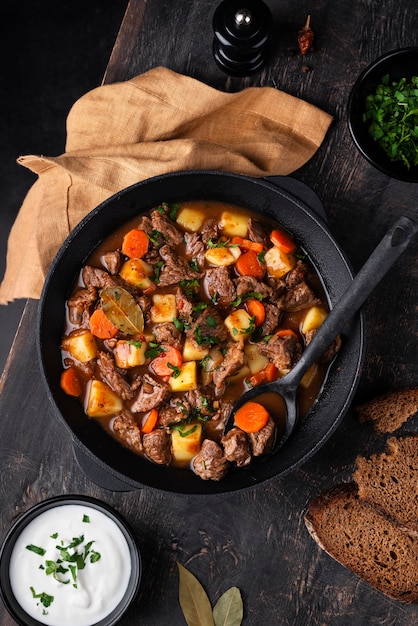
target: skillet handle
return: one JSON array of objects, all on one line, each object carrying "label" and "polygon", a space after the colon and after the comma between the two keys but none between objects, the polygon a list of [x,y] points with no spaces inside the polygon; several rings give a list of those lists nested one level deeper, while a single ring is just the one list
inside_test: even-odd
[{"label": "skillet handle", "polygon": [[296,365],[287,375],[289,381],[296,385],[307,369],[321,356],[361,307],[387,272],[410,243],[418,231],[418,223],[403,215],[391,226],[382,239],[358,273],[349,287],[331,311]]}]

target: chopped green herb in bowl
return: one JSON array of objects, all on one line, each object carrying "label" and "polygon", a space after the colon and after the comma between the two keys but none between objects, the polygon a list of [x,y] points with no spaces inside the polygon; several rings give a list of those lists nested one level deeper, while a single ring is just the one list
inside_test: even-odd
[{"label": "chopped green herb in bowl", "polygon": [[360,75],[353,86],[348,103],[348,125],[351,136],[360,153],[375,167],[388,176],[407,182],[418,182],[418,47],[410,47],[390,52],[382,56],[369,65]]},{"label": "chopped green herb in bowl", "polygon": [[390,80],[390,75],[386,74],[374,92],[366,98],[366,105],[363,120],[368,126],[368,131],[372,137],[393,161],[402,161],[407,168],[418,164],[418,76],[414,76],[409,80],[404,77],[397,81]]}]

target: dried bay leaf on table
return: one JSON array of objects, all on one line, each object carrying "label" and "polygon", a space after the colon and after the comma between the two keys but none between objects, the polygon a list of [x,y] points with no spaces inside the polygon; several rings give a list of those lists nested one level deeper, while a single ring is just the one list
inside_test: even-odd
[{"label": "dried bay leaf on table", "polygon": [[107,318],[124,334],[134,336],[142,332],[144,328],[144,320],[142,310],[131,294],[123,288],[114,286],[101,289],[100,296],[103,311]]},{"label": "dried bay leaf on table", "polygon": [[231,587],[220,597],[213,610],[213,615],[215,626],[240,626],[243,619],[243,605],[240,590],[236,587]]},{"label": "dried bay leaf on table", "polygon": [[213,616],[211,604],[205,591],[200,583],[195,576],[179,563],[177,563],[179,571],[179,601],[186,621],[188,626],[215,626]]}]

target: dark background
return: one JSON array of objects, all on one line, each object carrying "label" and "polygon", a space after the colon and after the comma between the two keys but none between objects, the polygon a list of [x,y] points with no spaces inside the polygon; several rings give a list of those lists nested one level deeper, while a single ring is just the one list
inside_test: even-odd
[{"label": "dark background", "polygon": [[[20,206],[29,188],[36,179],[35,175],[16,163],[17,156],[28,154],[58,155],[64,152],[66,117],[73,103],[86,92],[100,85],[127,5],[128,0],[15,0],[3,0],[0,27],[4,63],[0,71],[0,275],[1,280],[5,270],[7,237]],[[3,369],[25,301],[19,300],[6,306],[0,306],[0,375]]]}]

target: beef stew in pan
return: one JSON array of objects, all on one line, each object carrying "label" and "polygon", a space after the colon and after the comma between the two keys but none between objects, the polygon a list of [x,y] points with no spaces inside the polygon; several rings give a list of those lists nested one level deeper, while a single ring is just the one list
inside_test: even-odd
[{"label": "beef stew in pan", "polygon": [[[295,364],[327,314],[328,306],[319,276],[296,241],[275,222],[243,208],[214,201],[188,201],[170,205],[163,203],[123,227],[100,244],[81,270],[79,280],[67,302],[66,323],[62,340],[63,371],[60,383],[65,392],[81,399],[87,417],[98,421],[108,433],[134,452],[158,464],[186,468],[206,480],[222,480],[231,465],[243,467],[270,451],[283,423],[284,407],[276,395],[257,398],[257,402],[246,403],[236,414],[234,427],[224,435],[224,427],[235,401],[249,388],[285,375]],[[318,395],[331,362],[339,348],[339,338],[310,370],[301,382],[298,400],[302,420]]]}]

